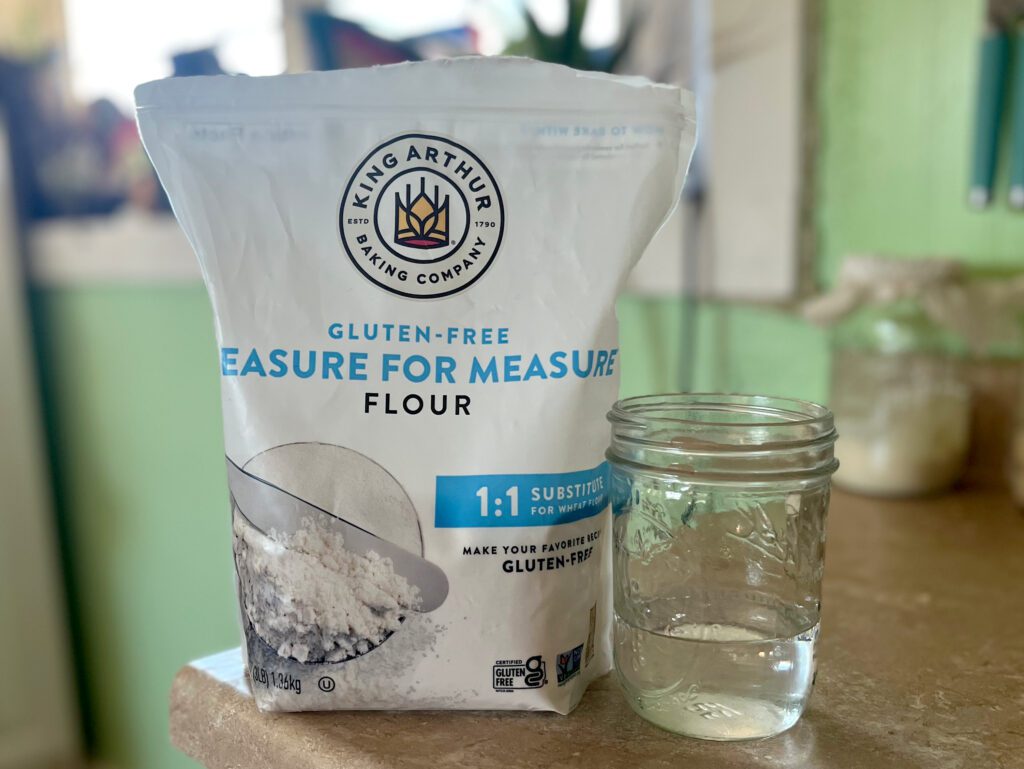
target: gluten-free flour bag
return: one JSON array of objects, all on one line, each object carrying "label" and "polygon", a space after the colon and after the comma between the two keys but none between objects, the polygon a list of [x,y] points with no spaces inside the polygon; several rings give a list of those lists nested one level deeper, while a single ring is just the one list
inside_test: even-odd
[{"label": "gluten-free flour bag", "polygon": [[216,317],[235,564],[248,670],[256,702],[264,710],[439,708],[573,710],[590,681],[610,670],[610,556],[605,411],[616,398],[620,361],[613,304],[628,272],[677,201],[695,136],[690,98],[678,89],[523,60],[471,58],[356,70],[264,78],[222,77],[163,80],[137,88],[138,119],[144,143],[201,263]]}]

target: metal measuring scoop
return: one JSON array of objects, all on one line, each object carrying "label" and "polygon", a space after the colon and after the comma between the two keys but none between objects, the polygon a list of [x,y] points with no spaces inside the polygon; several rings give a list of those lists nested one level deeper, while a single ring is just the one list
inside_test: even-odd
[{"label": "metal measuring scoop", "polygon": [[390,559],[394,572],[419,589],[420,603],[416,610],[420,612],[430,612],[441,606],[447,597],[449,588],[447,577],[439,567],[423,558],[379,537],[244,470],[226,456],[229,491],[235,507],[248,522],[266,536],[272,531],[284,534],[291,534],[297,531],[305,518],[310,517],[338,532],[343,538],[346,549],[358,555],[366,556],[370,551]]}]

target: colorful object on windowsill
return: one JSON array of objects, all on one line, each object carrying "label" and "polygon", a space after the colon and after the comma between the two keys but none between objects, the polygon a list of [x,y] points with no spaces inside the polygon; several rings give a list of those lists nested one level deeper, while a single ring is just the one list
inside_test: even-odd
[{"label": "colorful object on windowsill", "polygon": [[1009,156],[1010,174],[1009,203],[1012,208],[1024,210],[1024,0],[989,0],[985,30],[980,46],[978,77],[975,108],[975,120],[968,201],[972,207],[983,209],[992,203],[999,159],[1001,127],[1007,107],[1007,95],[1011,101]]}]

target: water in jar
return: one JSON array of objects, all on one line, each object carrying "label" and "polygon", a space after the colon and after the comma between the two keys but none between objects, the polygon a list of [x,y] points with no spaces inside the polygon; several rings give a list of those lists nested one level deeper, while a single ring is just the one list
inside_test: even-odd
[{"label": "water in jar", "polygon": [[818,585],[820,581],[827,488],[785,492],[745,494],[679,484],[666,490],[667,480],[635,485],[631,503],[619,508],[614,528],[616,567],[615,660],[617,673],[632,707],[650,721],[670,731],[713,740],[752,739],[776,734],[796,724],[805,707],[814,682],[819,621]]}]

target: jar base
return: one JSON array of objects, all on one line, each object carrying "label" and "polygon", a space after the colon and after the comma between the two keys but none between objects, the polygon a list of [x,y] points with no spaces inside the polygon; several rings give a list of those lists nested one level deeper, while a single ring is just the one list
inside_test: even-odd
[{"label": "jar base", "polygon": [[626,622],[617,614],[615,628],[615,661],[618,678],[633,710],[654,725],[680,735],[718,741],[761,739],[773,736],[791,728],[802,715],[813,686],[818,625],[783,639],[766,637],[748,628],[718,623],[706,625],[686,624],[674,626],[670,632],[653,632]]},{"label": "jar base", "polygon": [[733,698],[706,693],[701,704],[708,709],[702,712],[665,711],[645,708],[640,700],[625,693],[632,710],[653,725],[661,729],[683,737],[720,742],[736,742],[765,739],[777,736],[792,728],[800,719],[804,708],[792,709],[782,709],[761,701],[744,698]]}]

